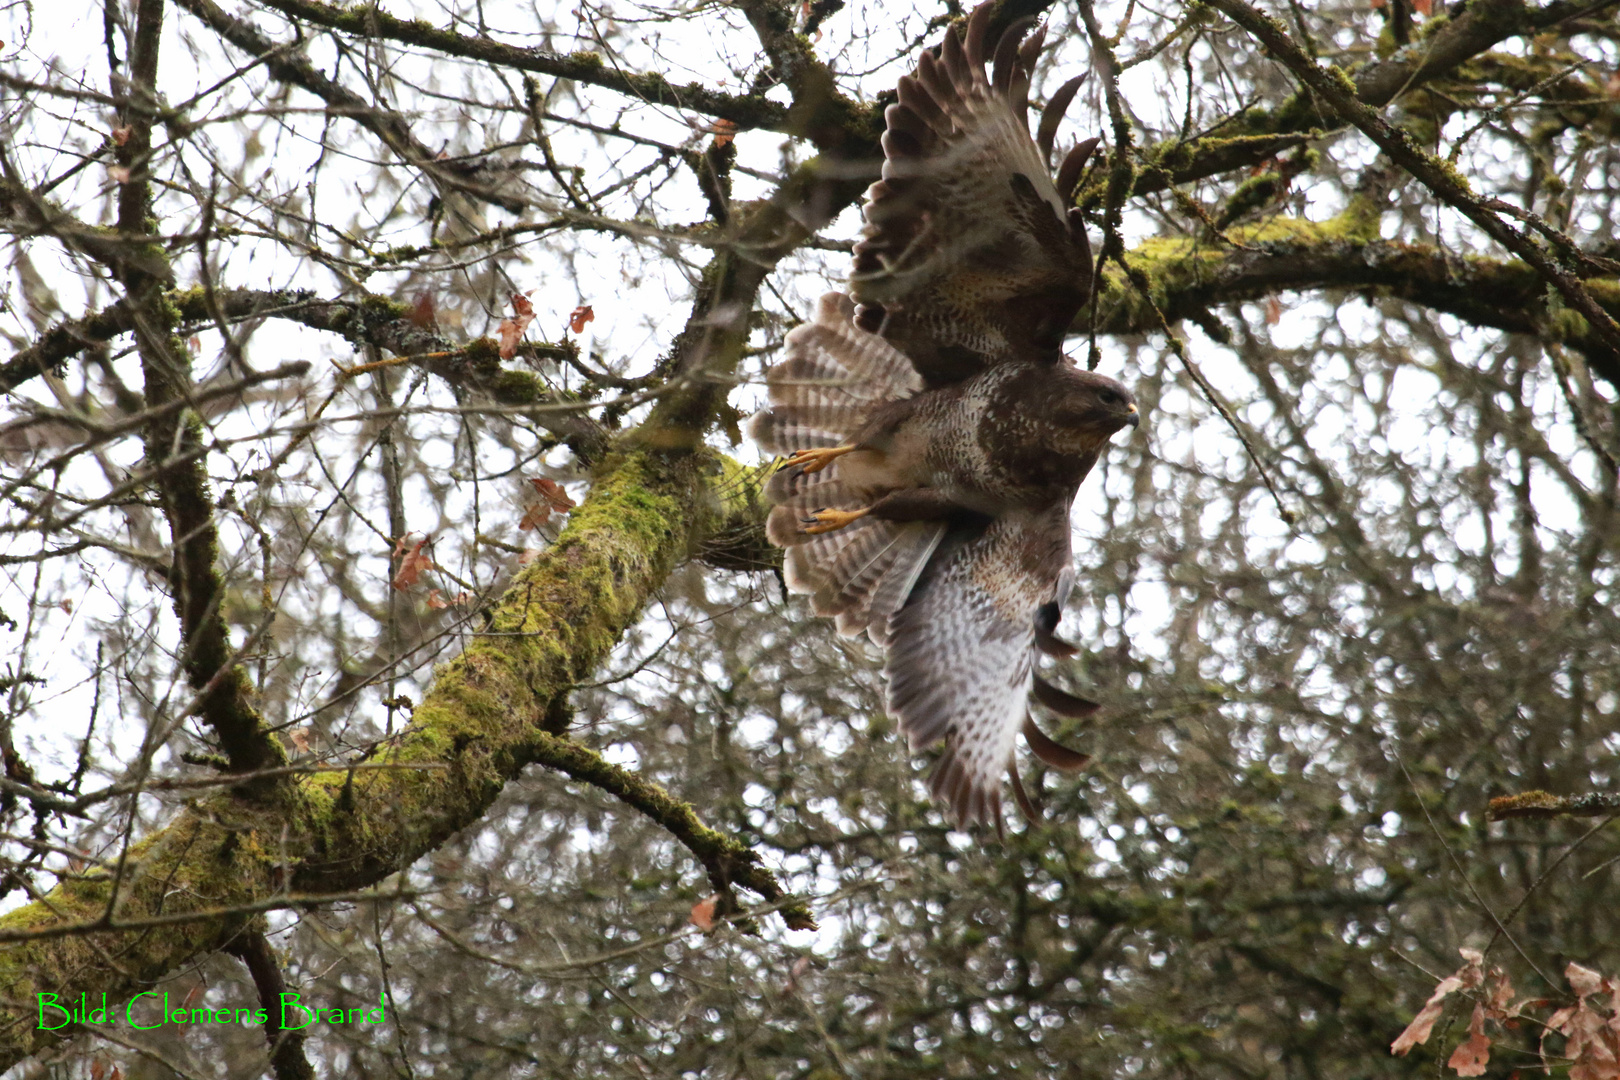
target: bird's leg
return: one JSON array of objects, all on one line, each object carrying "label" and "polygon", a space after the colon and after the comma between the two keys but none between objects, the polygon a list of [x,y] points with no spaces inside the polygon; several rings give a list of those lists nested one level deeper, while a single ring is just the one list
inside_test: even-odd
[{"label": "bird's leg", "polygon": [[954,521],[981,516],[957,502],[945,491],[932,487],[914,487],[893,491],[876,500],[869,509],[873,516],[881,520],[900,522],[929,521]]},{"label": "bird's leg", "polygon": [[827,448],[818,448],[796,451],[785,460],[781,467],[784,469],[795,466],[800,467],[802,472],[807,474],[819,472],[827,467],[838,457],[857,449],[854,444]]},{"label": "bird's leg", "polygon": [[803,519],[805,533],[813,536],[842,529],[870,512],[871,507],[847,511],[834,509],[820,509]]},{"label": "bird's leg", "polygon": [[853,510],[821,509],[803,519],[805,533],[815,535],[838,530],[869,514],[878,519],[901,522],[954,520],[974,516],[974,512],[962,506],[941,490],[928,487],[916,487],[890,492],[866,507]]}]

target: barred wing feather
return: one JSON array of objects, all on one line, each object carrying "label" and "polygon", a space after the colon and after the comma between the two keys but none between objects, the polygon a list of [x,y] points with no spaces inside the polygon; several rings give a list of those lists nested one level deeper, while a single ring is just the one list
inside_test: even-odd
[{"label": "barred wing feather", "polygon": [[1091,290],[1091,254],[1079,213],[1067,211],[1093,140],[1080,145],[1067,158],[1055,184],[1045,160],[1061,109],[1072,98],[1078,79],[1058,91],[1041,126],[1041,146],[1030,135],[1026,116],[1030,69],[1039,50],[1041,32],[1019,46],[1029,19],[1008,28],[995,48],[993,75],[985,74],[986,42],[991,5],[982,5],[971,15],[964,40],[948,31],[939,58],[925,52],[915,75],[899,79],[899,102],[887,108],[882,178],[867,191],[865,236],[856,246],[851,285],[859,327],[882,334],[908,355],[930,386],[952,383],[1008,358],[1056,358],[1063,336]]}]

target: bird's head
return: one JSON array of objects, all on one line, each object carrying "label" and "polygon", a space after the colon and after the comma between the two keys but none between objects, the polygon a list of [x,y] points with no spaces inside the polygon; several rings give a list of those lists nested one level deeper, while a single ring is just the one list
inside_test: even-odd
[{"label": "bird's head", "polygon": [[1140,414],[1133,393],[1121,383],[1108,376],[1064,365],[1059,367],[1051,384],[1049,397],[1040,406],[1056,430],[1057,449],[1061,452],[1089,454],[1098,450],[1105,441],[1120,429],[1139,426]]}]

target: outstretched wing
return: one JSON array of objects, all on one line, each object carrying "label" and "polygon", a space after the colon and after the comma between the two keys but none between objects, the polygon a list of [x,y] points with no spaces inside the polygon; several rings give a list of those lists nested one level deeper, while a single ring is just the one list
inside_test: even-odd
[{"label": "outstretched wing", "polygon": [[1067,209],[1095,139],[1076,147],[1067,157],[1054,184],[1047,161],[1057,122],[1081,81],[1073,80],[1055,93],[1042,120],[1038,143],[1028,132],[1027,111],[1030,71],[1042,41],[1041,31],[1019,46],[1032,21],[1025,19],[1009,28],[995,45],[992,76],[985,75],[986,39],[991,3],[974,9],[963,40],[948,31],[939,58],[925,52],[915,75],[899,79],[899,102],[887,108],[882,178],[868,189],[863,239],[856,245],[850,291],[858,304],[856,325],[886,337],[909,356],[929,387],[954,382],[1007,359],[1056,359],[1063,336],[1092,289],[1092,260],[1079,211]]},{"label": "outstretched wing", "polygon": [[1011,766],[1015,739],[1025,727],[1031,690],[1040,685],[1035,677],[1036,611],[1054,599],[1059,579],[1070,557],[1067,503],[1035,513],[1013,512],[976,527],[952,527],[902,608],[892,616],[886,667],[889,709],[915,750],[944,738],[946,746],[930,782],[934,795],[949,804],[958,823],[991,822],[1000,830],[1002,779]]}]

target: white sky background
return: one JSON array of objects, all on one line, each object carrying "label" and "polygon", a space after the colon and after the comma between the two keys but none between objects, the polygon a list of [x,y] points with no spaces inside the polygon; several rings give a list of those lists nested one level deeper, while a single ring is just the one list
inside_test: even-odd
[{"label": "white sky background", "polygon": [[[0,568],[0,610],[33,621],[29,655],[9,657],[46,682],[23,690],[33,706],[17,723],[17,744],[47,782],[69,775],[96,690],[87,682],[102,624],[147,621],[154,669],[168,674],[147,692],[189,699],[163,652],[179,640],[171,611],[155,589],[104,552],[72,560]],[[266,119],[283,105],[248,95],[248,80],[204,95],[189,114],[200,133],[185,159],[201,182],[242,162],[249,183],[297,201],[327,234],[381,226],[377,244],[420,244],[429,238],[417,191],[372,190],[374,139],[341,122],[317,189],[304,189],[321,154],[319,116]],[[534,290],[535,337],[555,338],[577,303],[595,307],[582,341],[619,374],[641,374],[662,357],[689,315],[692,277],[708,258],[704,249],[661,242],[639,248],[616,238],[585,235],[564,256],[550,243],[527,244],[500,264],[510,289]],[[561,50],[598,49],[603,35],[626,67],[740,90],[758,56],[754,36],[739,13],[710,7],[643,40],[634,5],[604,4],[587,20],[572,5],[488,4],[484,14],[500,40]],[[20,77],[43,82],[78,73],[98,93],[108,88],[100,10],[89,4],[0,7],[0,63]],[[869,2],[854,4],[829,20],[817,53],[843,71],[863,72],[859,91],[868,99],[891,86],[913,60],[888,61],[926,22],[916,10]],[[1174,389],[1134,437],[1165,461],[1217,475],[1238,475],[1242,448],[1204,402]],[[103,143],[112,125],[110,111],[97,103],[38,101],[23,125],[5,133],[29,176],[56,176]],[[1432,422],[1440,385],[1417,356],[1393,398],[1399,419],[1387,428],[1389,448],[1412,465],[1442,473],[1475,459],[1475,448]],[[170,103],[192,99],[227,76],[242,58],[180,9],[169,8],[162,51],[161,90]],[[609,91],[581,86],[549,107],[668,144],[702,146],[701,116],[628,102]],[[243,237],[222,253],[220,277],[231,286],[301,287],[336,296],[346,283],[280,244]],[[317,400],[333,385],[329,361],[355,363],[352,349],[334,337],[274,322],[255,336],[248,360],[263,369],[297,358],[311,360]],[[838,253],[806,251],[784,262],[760,297],[766,309],[796,320],[822,290],[838,287],[847,261]],[[1281,319],[1267,331],[1281,347],[1311,339],[1324,320],[1338,320],[1348,352],[1386,324],[1357,301],[1337,309],[1313,295],[1285,298]],[[490,113],[487,125],[463,125],[455,104],[419,98],[418,135],[454,154],[516,139],[520,119],[512,112]],[[61,307],[44,322],[104,306],[114,299],[51,243],[38,242],[28,251]],[[1203,372],[1256,428],[1271,418],[1252,380],[1229,352],[1188,326],[1183,331]],[[557,124],[549,130],[559,161],[584,163],[588,176],[634,173],[656,155]],[[1166,657],[1173,596],[1163,583],[1143,582],[1125,600],[1123,629],[1142,655]],[[1146,63],[1125,73],[1121,88],[1135,116],[1156,127],[1179,125],[1185,89]],[[486,95],[499,89],[477,66],[429,61],[389,44],[394,73],[405,81],[458,96],[470,84]],[[1247,503],[1250,543],[1283,563],[1319,561],[1320,542],[1289,530],[1268,500]],[[1535,411],[1550,444],[1587,481],[1596,475],[1550,378],[1537,388]],[[120,706],[128,687],[103,686],[97,754],[105,765],[129,760],[143,733]],[[51,194],[87,220],[109,221],[111,182],[103,163],[94,163]],[[738,138],[740,166],[775,176],[810,153],[771,132],[744,132]],[[425,485],[408,485],[412,530],[444,534],[465,522],[469,496],[451,495],[439,506]],[[1103,492],[1127,496],[1121,477],[1103,467],[1082,489],[1074,518],[1077,559],[1085,566]],[[340,464],[362,438],[358,424],[341,419],[369,409],[370,398],[353,391],[333,405],[324,441]],[[486,335],[505,312],[505,288],[488,290],[485,306],[440,311],[448,334]],[[1104,339],[1101,370],[1130,383],[1142,364],[1174,364],[1161,349]],[[656,194],[661,225],[697,222],[707,212],[687,174]],[[1074,104],[1059,137],[1060,147],[1105,128],[1095,79]],[[279,442],[234,444],[209,463],[216,478],[253,470]],[[1073,36],[1053,48],[1036,96],[1086,64],[1085,45]],[[7,252],[7,301],[0,327],[20,341],[38,332],[20,303],[13,250]],[[1311,441],[1324,449],[1355,434],[1365,419],[1348,409],[1318,414]],[[1305,183],[1297,195],[1303,216],[1319,221],[1339,211],[1335,192]],[[1551,482],[1538,488],[1544,524],[1572,520],[1573,507]],[[378,295],[410,299],[410,273],[372,273],[363,284]],[[263,407],[219,423],[220,439],[246,438],[266,426]],[[68,469],[63,486],[104,490],[100,464],[82,456]],[[136,467],[142,448],[132,437],[104,449],[109,470]],[[1457,355],[1478,354],[1500,336],[1457,326]],[[361,559],[380,590],[388,578],[387,545],[372,544]],[[1463,164],[1482,173],[1497,167],[1489,138],[1475,138]],[[633,184],[609,202],[610,214],[634,218],[646,193]],[[435,5],[390,3],[389,12],[447,25],[447,15]],[[204,331],[198,356],[199,378],[221,364],[219,337]],[[1441,234],[1459,251],[1484,250],[1448,213]],[[1128,245],[1162,230],[1147,214],[1131,213],[1125,222]],[[1344,135],[1323,149],[1345,160],[1367,160],[1368,146]],[[1127,58],[1165,24],[1143,20],[1118,51]],[[335,59],[328,37],[316,35],[307,55],[328,73]],[[851,210],[823,231],[828,238],[853,239],[860,222]],[[762,198],[771,185],[738,173],[734,198]],[[1479,544],[1477,521],[1459,522],[1452,539],[1463,548]],[[0,537],[2,553],[32,552],[38,537]],[[117,364],[128,385],[141,385],[138,360],[126,351]],[[182,285],[197,281],[196,254],[190,250],[176,262]],[[274,17],[256,14],[259,28],[280,41],[291,35]],[[21,395],[54,406],[49,386],[36,379]],[[762,398],[751,381],[732,396],[747,411]],[[121,525],[103,513],[86,526],[116,535]],[[446,405],[450,399],[429,385],[414,401]],[[0,629],[0,653],[13,648],[20,631]],[[1111,2],[1100,13],[1109,26],[1125,5]],[[234,537],[226,550],[252,554],[244,537]],[[499,210],[484,210],[487,226],[508,220]],[[439,547],[439,560],[455,566],[454,547]],[[183,232],[186,220],[166,217],[165,230]],[[311,108],[315,99],[295,92],[293,107]],[[647,637],[663,637],[653,612]],[[565,475],[577,500],[584,484]],[[1442,592],[1459,586],[1436,575]],[[1379,499],[1376,481],[1362,494]],[[761,360],[744,373],[757,380]]]}]

